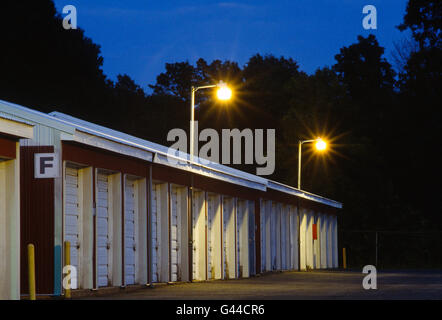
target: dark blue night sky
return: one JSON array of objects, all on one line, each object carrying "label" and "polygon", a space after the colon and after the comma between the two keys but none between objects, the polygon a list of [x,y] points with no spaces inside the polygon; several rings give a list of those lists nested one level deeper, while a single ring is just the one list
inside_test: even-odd
[{"label": "dark blue night sky", "polygon": [[64,5],[71,4],[77,7],[78,24],[93,41],[101,46],[104,59],[104,72],[110,79],[115,79],[117,74],[126,73],[146,90],[148,84],[153,84],[157,75],[164,70],[164,63],[189,60],[193,64],[200,56],[210,62],[215,59],[237,61],[241,66],[255,53],[291,57],[298,62],[302,70],[312,74],[318,67],[329,66],[334,63],[334,55],[338,53],[340,48],[355,43],[358,34],[366,36],[369,32],[362,28],[362,9],[366,4],[376,5],[378,29],[369,31],[375,34],[382,46],[386,47],[386,57],[390,60],[393,43],[408,36],[395,28],[401,23],[405,10],[406,0],[371,1],[363,0],[341,0],[241,1],[158,1],[136,0],[127,1],[105,0],[55,0],[56,8],[60,13]]}]

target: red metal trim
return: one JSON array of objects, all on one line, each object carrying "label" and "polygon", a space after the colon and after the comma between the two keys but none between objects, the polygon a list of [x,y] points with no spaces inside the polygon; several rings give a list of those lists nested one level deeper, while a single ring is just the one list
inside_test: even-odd
[{"label": "red metal trim", "polygon": [[146,177],[146,167],[148,162],[138,159],[100,149],[87,146],[72,142],[62,141],[62,159],[64,160],[95,167],[142,177]]},{"label": "red metal trim", "polygon": [[191,186],[191,181],[190,177],[189,172],[153,163],[152,166],[152,175],[154,180],[157,180],[171,183],[184,186]]},{"label": "red metal trim", "polygon": [[16,140],[0,136],[0,158],[13,159],[17,158],[16,157]]},{"label": "red metal trim", "polygon": [[20,275],[21,293],[28,293],[27,246],[31,242],[35,247],[36,285],[37,294],[54,294],[54,233],[54,179],[34,179],[34,153],[49,153],[54,151],[54,146],[30,146],[30,147],[20,147],[20,248],[21,254]]}]

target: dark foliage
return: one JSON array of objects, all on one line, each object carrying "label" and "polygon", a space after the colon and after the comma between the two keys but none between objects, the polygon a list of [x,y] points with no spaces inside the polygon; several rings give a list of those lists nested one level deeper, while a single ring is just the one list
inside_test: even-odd
[{"label": "dark foliage", "polygon": [[[178,127],[188,130],[190,86],[217,82],[222,79],[235,87],[235,99],[226,105],[217,102],[211,90],[198,92],[196,116],[201,128],[275,128],[277,134],[276,171],[270,178],[296,186],[297,172],[297,141],[324,135],[331,142],[331,150],[325,155],[316,155],[306,144],[303,157],[303,189],[344,202],[344,208],[340,215],[340,245],[348,248],[350,265],[358,266],[374,260],[374,232],[354,232],[360,230],[390,231],[379,235],[379,264],[384,267],[440,267],[441,244],[440,203],[440,151],[441,33],[441,1],[409,0],[404,20],[399,29],[410,30],[417,47],[405,57],[400,73],[396,74],[384,55],[384,50],[373,35],[366,37],[359,36],[356,43],[342,48],[336,56],[336,64],[330,68],[318,69],[314,75],[306,75],[291,58],[255,54],[242,68],[234,61],[212,61],[198,60],[195,66],[187,62],[168,63],[151,88],[153,92],[149,95],[127,75],[120,75],[114,83],[103,74],[100,47],[85,36],[83,30],[65,30],[52,1],[0,1],[0,98],[46,112],[57,110],[162,144],[169,144],[166,140],[168,130]],[[255,174],[255,166],[237,166]]]}]

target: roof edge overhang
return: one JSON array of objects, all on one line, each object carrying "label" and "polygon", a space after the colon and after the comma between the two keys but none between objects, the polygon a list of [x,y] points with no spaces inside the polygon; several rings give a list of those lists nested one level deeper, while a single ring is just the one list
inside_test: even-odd
[{"label": "roof edge overhang", "polygon": [[275,190],[295,196],[308,200],[320,203],[329,206],[339,209],[342,209],[343,205],[339,202],[323,197],[304,191],[272,180],[268,180],[268,185],[267,183],[268,188]]},{"label": "roof edge overhang", "polygon": [[0,134],[5,134],[14,137],[18,139],[33,139],[34,134],[33,129],[33,125],[26,123],[22,121],[18,121],[6,116],[0,115]]},{"label": "roof edge overhang", "polygon": [[74,127],[65,124],[59,121],[53,117],[47,114],[19,105],[2,100],[0,100],[0,114],[14,121],[26,123],[30,125],[34,125],[39,124],[47,126],[58,130],[65,133],[73,134],[75,130]]}]

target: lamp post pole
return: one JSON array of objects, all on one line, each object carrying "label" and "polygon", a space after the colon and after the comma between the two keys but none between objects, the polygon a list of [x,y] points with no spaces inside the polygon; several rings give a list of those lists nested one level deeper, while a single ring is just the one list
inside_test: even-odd
[{"label": "lamp post pole", "polygon": [[298,182],[297,186],[300,191],[301,188],[301,155],[302,141],[299,141],[298,146]]},{"label": "lamp post pole", "polygon": [[193,85],[191,88],[191,114],[190,133],[190,160],[193,161],[194,147],[194,113],[195,95],[196,89]]},{"label": "lamp post pole", "polygon": [[197,87],[193,86],[191,88],[191,112],[190,133],[190,161],[194,162],[193,161],[194,155],[194,118],[195,98],[195,94],[198,90],[217,87],[225,87],[225,83],[221,81],[220,80],[219,84],[201,86]]},{"label": "lamp post pole", "polygon": [[302,141],[300,140],[298,144],[298,189],[301,190],[301,162],[302,156],[302,144],[317,141],[315,140],[306,140]]},{"label": "lamp post pole", "polygon": [[302,144],[307,143],[316,142],[316,149],[319,151],[325,150],[327,146],[327,143],[320,138],[316,138],[318,139],[310,140],[299,140],[298,145],[298,189],[301,190],[301,172],[302,148]]}]

